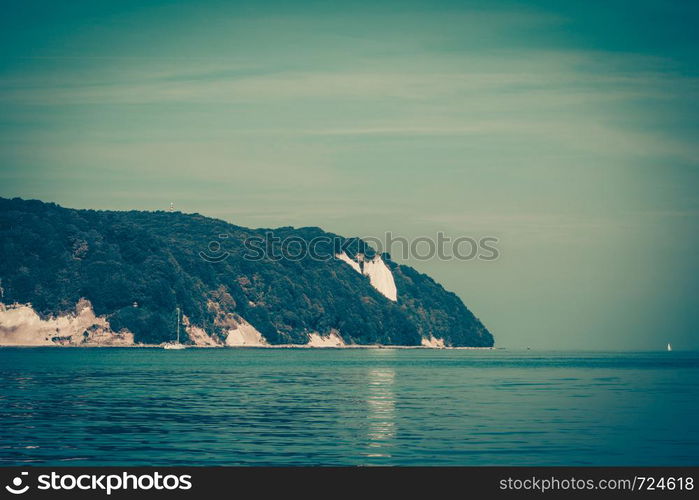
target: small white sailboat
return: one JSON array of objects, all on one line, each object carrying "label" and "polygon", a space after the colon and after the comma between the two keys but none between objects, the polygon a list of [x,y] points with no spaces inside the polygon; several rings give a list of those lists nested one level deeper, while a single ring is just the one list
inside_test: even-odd
[{"label": "small white sailboat", "polygon": [[672,351],[672,347],[670,343],[668,343],[667,346],[667,351]]},{"label": "small white sailboat", "polygon": [[179,334],[180,328],[180,311],[179,307],[176,308],[177,316],[177,338],[176,342],[169,342],[164,344],[163,347],[165,349],[171,349],[176,350],[185,349],[184,345],[180,343],[180,338]]}]

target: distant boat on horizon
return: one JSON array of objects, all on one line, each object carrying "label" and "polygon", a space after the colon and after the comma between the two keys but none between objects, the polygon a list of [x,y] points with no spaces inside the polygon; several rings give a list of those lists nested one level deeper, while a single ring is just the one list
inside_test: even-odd
[{"label": "distant boat on horizon", "polygon": [[667,346],[667,351],[672,351],[672,347],[670,343],[668,343]]},{"label": "distant boat on horizon", "polygon": [[177,318],[177,333],[176,342],[172,342],[166,343],[163,346],[164,349],[169,349],[176,350],[185,349],[184,345],[180,343],[180,337],[179,333],[180,329],[180,311],[179,307],[176,308]]}]

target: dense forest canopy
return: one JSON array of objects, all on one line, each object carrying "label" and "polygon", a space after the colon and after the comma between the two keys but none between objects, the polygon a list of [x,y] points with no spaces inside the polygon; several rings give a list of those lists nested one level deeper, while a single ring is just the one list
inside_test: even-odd
[{"label": "dense forest canopy", "polygon": [[[200,215],[168,212],[73,210],[42,201],[0,198],[0,282],[3,304],[30,303],[40,315],[49,316],[71,312],[82,297],[90,300],[97,315],[106,315],[113,330],[128,329],[139,343],[157,343],[172,339],[174,312],[178,306],[191,322],[217,337],[226,335],[209,304],[214,301],[222,311],[237,314],[254,326],[271,344],[306,343],[310,332],[325,334],[336,330],[347,344],[419,345],[423,337],[443,338],[451,346],[493,346],[493,337],[457,297],[427,276],[382,256],[393,274],[398,292],[398,301],[392,302],[371,286],[369,279],[334,257],[338,243],[352,256],[362,252],[371,258],[374,251],[361,240],[344,238],[312,227],[305,228],[249,229]],[[323,237],[313,258],[285,259],[267,255],[255,261],[245,257],[251,240],[271,243],[272,247],[288,237],[307,242]],[[202,258],[202,252],[208,255],[211,241],[220,242],[213,257],[226,252],[223,260]]]}]

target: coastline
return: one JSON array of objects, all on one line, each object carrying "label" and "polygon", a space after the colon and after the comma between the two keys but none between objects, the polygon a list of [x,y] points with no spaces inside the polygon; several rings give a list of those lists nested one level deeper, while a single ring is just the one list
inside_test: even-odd
[{"label": "coastline", "polygon": [[[81,298],[76,305],[75,312],[43,318],[33,309],[32,305],[15,303],[8,305],[0,303],[0,347],[125,347],[162,348],[168,343],[149,344],[135,343],[133,333],[125,329],[113,331],[107,315],[96,315],[89,300]],[[184,348],[254,348],[277,349],[435,349],[488,350],[496,347],[458,346],[446,346],[443,338],[437,338],[433,335],[423,338],[420,345],[347,344],[336,329],[326,334],[308,332],[308,344],[269,344],[259,331],[238,315],[229,326],[225,339],[215,338],[201,328],[191,324],[189,318],[183,314],[182,326],[192,343],[182,344]]]},{"label": "coastline", "polygon": [[[443,350],[492,350],[499,349],[494,346],[490,347],[473,347],[469,346],[441,347],[426,346],[422,345],[418,346],[384,345],[377,344],[367,345],[352,345],[322,346],[302,344],[254,345],[190,345],[184,344],[185,349],[317,349],[321,350],[328,349],[416,349]],[[119,348],[137,348],[162,349],[164,344],[134,344],[126,345],[90,344],[77,345],[55,344],[0,344],[0,349],[5,348]]]}]

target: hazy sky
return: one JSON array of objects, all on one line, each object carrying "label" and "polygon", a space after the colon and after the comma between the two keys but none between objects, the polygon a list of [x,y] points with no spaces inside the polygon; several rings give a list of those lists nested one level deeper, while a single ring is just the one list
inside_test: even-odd
[{"label": "hazy sky", "polygon": [[498,345],[509,347],[655,349],[672,342],[676,349],[699,348],[698,322],[699,148],[699,4],[685,1],[583,2],[540,1],[498,2],[244,2],[139,0],[112,2],[19,2],[4,6],[0,24],[0,196],[36,198],[78,208],[163,209],[173,200],[179,210],[219,217],[243,226],[263,227],[314,225],[343,235],[378,236],[387,231],[408,237],[437,234],[499,237],[501,258],[494,262],[431,261],[411,263],[457,293],[495,335]]}]

